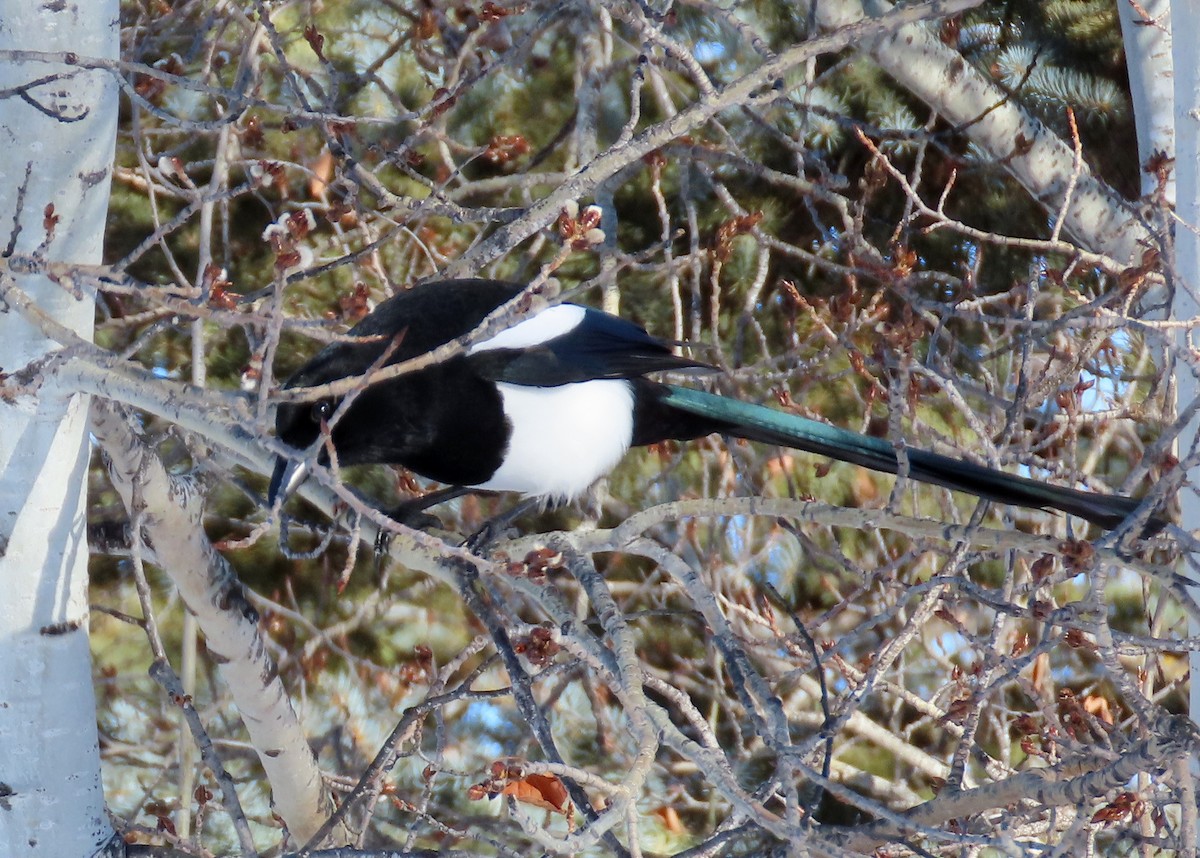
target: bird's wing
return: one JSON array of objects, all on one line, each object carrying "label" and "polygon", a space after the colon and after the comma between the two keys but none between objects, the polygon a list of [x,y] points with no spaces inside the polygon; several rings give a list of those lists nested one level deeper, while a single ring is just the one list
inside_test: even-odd
[{"label": "bird's wing", "polygon": [[527,337],[519,326],[474,350],[468,360],[478,375],[493,381],[528,386],[548,387],[599,379],[626,379],[664,370],[711,370],[710,365],[673,354],[669,344],[652,336],[636,324],[599,311],[572,305],[559,305],[528,321]]},{"label": "bird's wing", "polygon": [[345,339],[328,344],[287,380],[286,387],[300,387],[321,384],[334,380],[363,374],[387,354],[386,364],[394,364],[420,356],[448,342],[471,332],[497,307],[514,297],[523,288],[518,284],[478,279],[426,283],[398,293],[380,304],[367,316],[349,330]]}]

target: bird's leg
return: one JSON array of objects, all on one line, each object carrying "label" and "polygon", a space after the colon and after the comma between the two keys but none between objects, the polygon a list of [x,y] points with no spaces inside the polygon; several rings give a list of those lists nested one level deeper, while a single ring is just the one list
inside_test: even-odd
[{"label": "bird's leg", "polygon": [[541,509],[545,503],[545,498],[532,497],[523,499],[507,510],[486,520],[481,527],[464,541],[463,546],[476,555],[481,555],[493,542],[502,537],[514,522],[525,514]]},{"label": "bird's leg", "polygon": [[[451,486],[405,501],[384,512],[390,518],[406,526],[422,530],[441,527],[441,521],[425,510],[445,501],[477,491],[466,487]],[[509,509],[488,519],[463,542],[463,546],[475,554],[480,554],[492,543],[501,538],[516,520],[528,513],[540,509],[544,504],[544,499],[535,497],[522,500]],[[380,529],[375,542],[377,556],[386,555],[391,534],[385,529]]]},{"label": "bird's leg", "polygon": [[441,526],[441,520],[425,511],[431,507],[472,492],[472,489],[460,486],[448,486],[405,501],[390,509],[384,511],[387,516],[402,524],[418,529]]},{"label": "bird's leg", "polygon": [[[425,511],[431,507],[471,492],[469,488],[458,486],[450,486],[427,493],[418,497],[407,500],[384,512],[390,518],[403,525],[420,530],[442,527],[441,519]],[[390,533],[382,527],[376,536],[375,547],[377,555],[386,554]]]}]

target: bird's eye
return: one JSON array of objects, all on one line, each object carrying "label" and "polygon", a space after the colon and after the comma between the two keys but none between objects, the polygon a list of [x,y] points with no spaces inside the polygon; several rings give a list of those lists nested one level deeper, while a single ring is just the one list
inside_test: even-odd
[{"label": "bird's eye", "polygon": [[314,423],[319,423],[328,419],[332,413],[333,409],[331,403],[327,401],[320,401],[313,405],[311,411],[311,417]]}]

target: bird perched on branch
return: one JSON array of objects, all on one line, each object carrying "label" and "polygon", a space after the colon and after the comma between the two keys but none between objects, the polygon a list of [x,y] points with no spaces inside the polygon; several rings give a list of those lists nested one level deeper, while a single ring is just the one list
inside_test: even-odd
[{"label": "bird perched on branch", "polygon": [[[478,278],[425,283],[388,299],[351,329],[346,339],[327,345],[286,382],[285,389],[312,387],[374,374],[383,380],[338,386],[334,394],[311,401],[284,401],[276,416],[277,437],[298,452],[278,459],[269,490],[270,504],[290,494],[306,476],[311,463],[304,452],[322,439],[316,462],[328,465],[332,446],[338,465],[396,463],[448,487],[401,507],[399,518],[469,491],[513,492],[548,503],[577,498],[618,463],[630,447],[717,433],[817,454],[885,473],[899,472],[898,454],[891,443],[788,413],[694,389],[651,380],[647,375],[667,370],[712,369],[701,362],[673,354],[670,345],[629,321],[586,307],[566,303],[548,307],[447,357],[403,374],[388,374],[385,368],[418,357],[469,334],[493,312],[523,291],[521,285]],[[1004,504],[1065,512],[1109,530],[1118,527],[1140,505],[1137,499],[1054,486],[929,451],[907,449],[908,477]],[[1155,534],[1166,522],[1151,517],[1142,535]]]}]

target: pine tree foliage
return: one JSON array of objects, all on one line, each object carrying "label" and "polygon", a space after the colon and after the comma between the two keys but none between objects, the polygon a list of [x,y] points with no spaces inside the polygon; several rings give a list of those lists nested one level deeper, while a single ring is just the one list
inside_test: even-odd
[{"label": "pine tree foliage", "polygon": [[1102,57],[1104,62],[1113,63],[1119,61],[1123,50],[1117,10],[1114,5],[1103,0],[1051,0],[1041,5],[1041,18],[1050,30],[1059,30],[1070,41],[1095,51],[1097,56]]},{"label": "pine tree foliage", "polygon": [[1041,60],[1035,47],[1025,42],[1004,47],[993,59],[996,77],[1009,89],[1021,92],[1026,100],[1039,106],[1043,113],[1051,116],[1053,110],[1061,111],[1065,106],[1078,111],[1084,116],[1102,119],[1120,116],[1127,109],[1127,96],[1112,82],[1055,66],[1050,59]]}]

